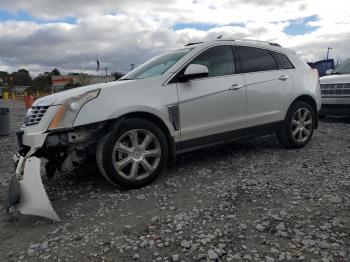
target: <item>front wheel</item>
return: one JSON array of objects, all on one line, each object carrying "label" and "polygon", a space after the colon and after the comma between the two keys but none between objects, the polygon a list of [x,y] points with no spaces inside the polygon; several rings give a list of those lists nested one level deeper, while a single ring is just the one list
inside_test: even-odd
[{"label": "front wheel", "polygon": [[277,133],[277,137],[281,144],[287,148],[301,148],[305,146],[310,140],[313,134],[315,126],[316,118],[315,113],[311,106],[307,103],[302,101],[296,101],[291,107],[288,111],[286,118],[281,128]]},{"label": "front wheel", "polygon": [[125,188],[138,188],[146,185],[154,181],[161,172],[166,163],[168,156],[168,146],[166,138],[163,132],[154,124],[147,119],[126,119],[118,129],[110,132],[106,137],[102,138],[97,147],[97,160],[101,173],[112,183]]}]

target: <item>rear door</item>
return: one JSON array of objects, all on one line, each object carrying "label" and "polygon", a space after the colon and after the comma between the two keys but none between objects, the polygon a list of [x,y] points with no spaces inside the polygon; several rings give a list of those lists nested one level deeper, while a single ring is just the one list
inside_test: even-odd
[{"label": "rear door", "polygon": [[286,104],[288,104],[292,95],[292,80],[288,69],[281,69],[277,60],[277,58],[272,54],[275,53],[266,49],[242,46],[238,46],[237,48],[240,60],[240,70],[244,77],[247,89],[247,127],[251,127],[265,125],[270,126],[275,124],[284,119]]},{"label": "rear door", "polygon": [[233,135],[230,131],[237,130],[244,133],[245,123],[246,97],[246,92],[242,75],[235,74],[235,65],[233,55],[232,46],[226,45],[212,47],[204,51],[191,61],[189,64],[199,64],[207,66],[210,74],[207,77],[197,78],[184,83],[177,83],[179,102],[180,117],[181,137],[181,143],[182,147],[192,147],[216,142],[218,140],[224,140]]}]

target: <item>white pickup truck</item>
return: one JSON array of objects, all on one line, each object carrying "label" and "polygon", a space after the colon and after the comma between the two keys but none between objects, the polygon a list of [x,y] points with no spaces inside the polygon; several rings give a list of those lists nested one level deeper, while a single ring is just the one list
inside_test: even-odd
[{"label": "white pickup truck", "polygon": [[350,59],[344,61],[346,62],[334,70],[328,70],[327,75],[320,78],[322,107],[320,112],[320,116],[333,115],[350,115]]}]

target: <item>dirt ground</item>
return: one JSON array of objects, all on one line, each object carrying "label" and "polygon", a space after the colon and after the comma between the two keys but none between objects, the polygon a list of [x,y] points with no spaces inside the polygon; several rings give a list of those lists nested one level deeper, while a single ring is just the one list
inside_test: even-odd
[{"label": "dirt ground", "polygon": [[[0,261],[268,261],[350,261],[350,118],[329,118],[322,120],[309,146],[299,150],[286,150],[279,145],[273,135],[249,141],[210,148],[181,155],[175,163],[171,163],[155,183],[141,189],[129,191],[120,191],[109,184],[96,172],[83,172],[79,174],[59,174],[50,180],[43,178],[48,194],[62,222],[56,223],[42,218],[19,215],[8,215],[3,208],[0,212]],[[17,148],[15,135],[0,137],[0,203],[2,207],[9,178],[13,171],[12,155]],[[23,123],[24,109],[21,102],[5,102],[0,99],[0,106],[10,107],[13,131]]]}]

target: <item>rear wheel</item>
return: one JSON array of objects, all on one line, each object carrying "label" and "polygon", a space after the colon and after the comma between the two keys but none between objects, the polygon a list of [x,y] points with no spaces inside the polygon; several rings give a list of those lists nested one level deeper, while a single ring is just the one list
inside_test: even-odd
[{"label": "rear wheel", "polygon": [[277,137],[281,144],[287,148],[301,148],[305,146],[310,140],[313,134],[316,118],[315,113],[312,108],[308,103],[301,101],[296,101],[289,109],[285,120],[281,128],[277,133]]},{"label": "rear wheel", "polygon": [[162,131],[154,124],[147,119],[128,119],[123,122],[118,129],[110,132],[106,137],[102,138],[97,148],[97,161],[102,174],[112,183],[127,188],[136,188],[144,186],[154,181],[161,172],[166,163],[168,156],[168,147],[166,138]]}]

